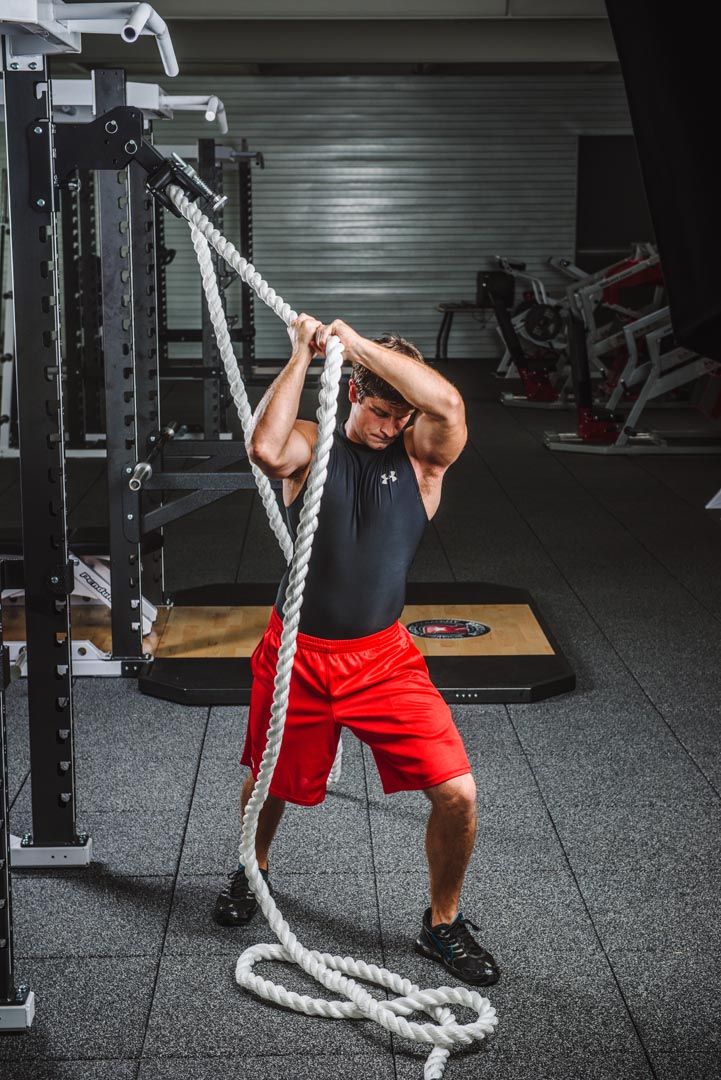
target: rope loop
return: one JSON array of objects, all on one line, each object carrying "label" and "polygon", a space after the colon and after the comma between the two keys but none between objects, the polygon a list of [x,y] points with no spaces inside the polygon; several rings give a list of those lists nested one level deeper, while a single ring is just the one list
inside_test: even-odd
[{"label": "rope loop", "polygon": [[[334,435],[344,347],[335,335],[328,339],[317,410],[318,432],[302,506],[296,540],[293,544],[268,478],[253,464],[252,470],[272,529],[290,568],[267,740],[253,792],[244,811],[239,852],[250,887],[279,944],[257,944],[245,950],[236,963],[236,982],[263,999],[307,1015],[345,1019],[370,1019],[390,1033],[432,1047],[424,1067],[424,1080],[441,1080],[451,1049],[471,1045],[493,1032],[497,1023],[496,1011],[487,998],[462,986],[423,990],[396,973],[351,957],[336,956],[307,949],[296,938],[273,899],[256,861],[255,842],[259,814],[266,800],[281,747],[306,579]],[[247,447],[253,432],[253,416],[230,338],[210,250],[211,246],[288,327],[298,315],[177,186],[167,189],[175,206],[189,224],[213,328]],[[294,962],[327,990],[348,1000],[317,998],[295,993],[254,973],[254,964],[269,961]],[[477,1015],[471,1023],[459,1024],[449,1008],[450,1004],[467,1008]],[[397,995],[391,1001],[374,997],[361,983],[372,983]],[[329,781],[336,782],[341,772],[341,745]],[[408,1015],[424,1011],[432,1022],[410,1021]]]}]

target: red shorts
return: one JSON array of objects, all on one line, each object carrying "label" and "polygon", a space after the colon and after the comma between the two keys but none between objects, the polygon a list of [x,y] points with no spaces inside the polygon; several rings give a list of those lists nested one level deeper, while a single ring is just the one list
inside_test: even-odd
[{"label": "red shorts", "polygon": [[[385,793],[428,788],[470,771],[470,764],[448,706],[430,680],[426,664],[405,627],[398,623],[369,636],[347,640],[323,639],[299,633],[290,690],[289,705],[281,749],[269,792],[278,798],[306,806],[320,803],[325,799],[327,778],[334,762],[341,728],[346,727],[371,748]],[[241,760],[256,776],[266,741],[282,622],[274,608],[266,631],[250,660],[253,677],[247,737]]]}]

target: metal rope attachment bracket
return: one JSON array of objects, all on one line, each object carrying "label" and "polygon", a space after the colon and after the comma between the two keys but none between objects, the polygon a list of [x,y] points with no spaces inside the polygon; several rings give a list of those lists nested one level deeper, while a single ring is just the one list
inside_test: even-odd
[{"label": "metal rope attachment bracket", "polygon": [[166,157],[144,138],[133,155],[138,164],[148,172],[146,187],[156,200],[177,217],[183,216],[168,194],[168,188],[173,185],[181,189],[191,201],[201,200],[207,203],[213,212],[220,210],[227,203],[227,196],[218,195],[204,182],[193,168],[174,152],[170,157]]},{"label": "metal rope attachment bracket", "polygon": [[176,216],[183,216],[167,192],[171,185],[180,190],[191,201],[199,201],[214,213],[227,203],[227,196],[216,194],[188,163],[175,153],[167,158],[143,136],[143,116],[140,110],[127,106],[117,106],[89,123],[52,125],[55,148],[54,184],[51,190],[41,179],[47,175],[47,157],[49,152],[51,123],[46,119],[32,122],[28,129],[29,166],[30,170],[30,199],[33,209],[44,212],[56,208],[55,189],[71,185],[78,169],[123,169],[134,160],[147,174],[146,188],[154,198]]}]

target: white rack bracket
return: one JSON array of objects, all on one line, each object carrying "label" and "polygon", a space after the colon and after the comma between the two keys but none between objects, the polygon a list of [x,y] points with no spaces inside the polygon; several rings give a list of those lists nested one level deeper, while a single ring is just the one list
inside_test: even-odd
[{"label": "white rack bracket", "polygon": [[85,866],[92,862],[93,842],[91,837],[83,835],[79,844],[51,846],[33,845],[31,835],[27,834],[22,837],[10,835],[11,863],[13,869],[21,867],[27,868]]},{"label": "white rack bracket", "polygon": [[17,1002],[13,1004],[0,1004],[0,1032],[17,1032],[30,1030],[33,1022],[35,1013],[35,997],[34,992],[26,987],[22,986],[17,989]]},{"label": "white rack bracket", "polygon": [[0,33],[6,37],[6,55],[8,68],[13,71],[35,70],[41,68],[43,55],[61,53],[81,53],[81,33],[100,34],[118,34],[126,43],[134,43],[141,34],[155,36],[165,72],[170,78],[176,76],[179,70],[168,28],[165,22],[149,4],[141,2],[85,3],[65,3],[61,0],[3,0],[0,12]]},{"label": "white rack bracket", "polygon": [[[122,677],[122,660],[113,659],[112,655],[103,651],[89,639],[72,640],[72,660],[74,676],[113,677]],[[7,641],[6,646],[9,653],[11,680],[27,677],[28,668],[27,661],[27,646],[25,641]]]}]

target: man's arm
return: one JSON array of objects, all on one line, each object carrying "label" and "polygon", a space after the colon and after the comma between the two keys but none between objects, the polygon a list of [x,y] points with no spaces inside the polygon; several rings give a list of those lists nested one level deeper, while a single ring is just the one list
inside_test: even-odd
[{"label": "man's arm", "polygon": [[290,360],[265,393],[254,414],[255,426],[248,447],[249,459],[272,479],[289,478],[305,470],[310,463],[318,428],[313,422],[298,420],[298,409],[307,371],[314,353],[311,343],[317,330],[323,324],[302,313],[288,330],[293,346]]},{"label": "man's arm", "polygon": [[408,356],[364,338],[342,321],[337,320],[317,332],[316,339],[321,352],[325,351],[327,339],[331,334],[338,336],[344,345],[346,362],[356,361],[371,370],[395,388],[418,412],[411,430],[414,456],[424,465],[443,470],[452,464],[460,454],[467,439],[464,402],[456,388],[434,369]]}]

